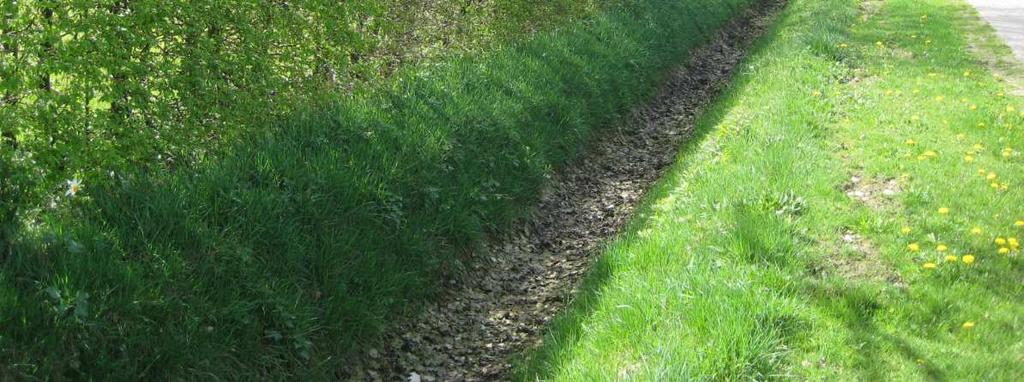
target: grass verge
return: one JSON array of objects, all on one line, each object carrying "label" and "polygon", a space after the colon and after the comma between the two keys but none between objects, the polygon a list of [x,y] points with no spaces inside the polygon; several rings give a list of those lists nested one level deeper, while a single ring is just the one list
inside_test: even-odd
[{"label": "grass verge", "polygon": [[680,155],[679,161],[650,197],[626,234],[612,244],[572,309],[558,320],[541,348],[521,360],[519,380],[755,380],[772,379],[849,380],[1018,380],[1024,375],[1022,329],[1024,274],[1019,242],[1024,233],[1024,155],[1024,101],[1009,94],[1007,81],[995,75],[970,50],[971,31],[981,31],[970,7],[958,0],[819,1],[793,0],[772,32],[760,44],[730,91],[700,119],[698,139]]},{"label": "grass verge", "polygon": [[287,378],[328,379],[360,345],[372,340],[395,317],[406,316],[444,275],[455,272],[484,234],[521,217],[550,172],[571,159],[594,131],[614,121],[653,89],[660,72],[675,64],[722,23],[748,4],[747,0],[686,1],[643,0],[481,57],[466,57],[400,70],[390,82],[269,128],[201,167],[171,174],[111,174],[111,180],[83,179],[83,189],[42,222],[0,237],[10,241],[0,274],[0,376],[85,379],[196,378],[268,379]]}]

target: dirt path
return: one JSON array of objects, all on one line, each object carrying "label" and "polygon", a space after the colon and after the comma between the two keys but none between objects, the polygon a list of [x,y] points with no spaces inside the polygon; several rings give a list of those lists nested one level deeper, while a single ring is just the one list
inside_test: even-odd
[{"label": "dirt path", "polygon": [[400,380],[414,372],[425,381],[502,380],[511,369],[510,358],[538,344],[548,323],[567,304],[572,293],[607,239],[612,238],[629,218],[642,195],[674,160],[681,142],[693,134],[695,117],[725,85],[751,43],[766,30],[772,18],[782,6],[781,0],[761,0],[757,6],[745,12],[718,32],[712,41],[695,51],[689,62],[671,73],[655,98],[635,110],[627,121],[594,142],[587,155],[553,179],[551,188],[544,194],[532,217],[520,227],[493,241],[461,280],[453,284],[419,316],[392,330],[382,349],[369,349],[348,377],[354,380]]},{"label": "dirt path", "polygon": [[1024,1],[1020,0],[966,0],[977,9],[981,17],[993,27],[1001,38],[1003,38],[1013,51],[1018,60],[1024,62]]}]

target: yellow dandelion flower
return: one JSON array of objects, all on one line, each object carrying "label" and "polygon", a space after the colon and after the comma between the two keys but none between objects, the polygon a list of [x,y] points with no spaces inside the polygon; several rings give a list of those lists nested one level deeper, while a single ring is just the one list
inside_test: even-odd
[{"label": "yellow dandelion flower", "polygon": [[965,77],[969,77],[971,75],[971,71],[970,70],[966,70],[963,74]]},{"label": "yellow dandelion flower", "polygon": [[1005,93],[1003,92],[997,92],[996,95],[998,97],[1004,97],[1005,95]]},{"label": "yellow dandelion flower", "polygon": [[912,232],[912,228],[908,227],[904,227],[901,229],[901,233],[905,235],[910,233]]},{"label": "yellow dandelion flower", "polygon": [[876,41],[875,45],[879,47],[883,47],[884,45],[885,44],[881,41]]},{"label": "yellow dandelion flower", "polygon": [[844,48],[842,49],[848,48],[848,44],[844,43],[840,43],[842,44],[839,44],[839,48]]},{"label": "yellow dandelion flower", "polygon": [[975,327],[975,323],[972,321],[967,321],[962,324],[962,328],[965,330],[970,330],[974,328]]},{"label": "yellow dandelion flower", "polygon": [[979,235],[982,233],[982,229],[979,227],[973,227],[970,232],[975,235]]},{"label": "yellow dandelion flower", "polygon": [[1006,247],[1000,247],[997,252],[1002,255],[1006,255],[1010,253],[1010,249]]},{"label": "yellow dandelion flower", "polygon": [[948,255],[944,258],[946,262],[956,262],[959,260],[957,256],[952,255]]},{"label": "yellow dandelion flower", "polygon": [[975,157],[971,155],[966,155],[964,158],[965,162],[971,163],[972,162],[975,160]]},{"label": "yellow dandelion flower", "polygon": [[947,246],[943,244],[939,244],[936,248],[936,251],[940,252],[944,252],[948,250],[948,248]]},{"label": "yellow dandelion flower", "polygon": [[977,110],[977,106],[975,105],[970,105],[969,108],[969,110],[973,110],[971,111]]},{"label": "yellow dandelion flower", "polygon": [[987,171],[985,169],[981,168],[978,169],[978,174],[983,176],[986,175]]},{"label": "yellow dandelion flower", "polygon": [[983,145],[979,143],[980,144],[975,144],[973,147],[974,150],[979,150],[979,151],[984,149],[984,147]]},{"label": "yellow dandelion flower", "polygon": [[920,251],[920,246],[919,244],[915,242],[916,243],[911,243],[907,245],[908,250],[912,252],[916,252]]},{"label": "yellow dandelion flower", "polygon": [[950,213],[950,209],[947,207],[940,207],[937,212],[941,215],[947,215]]},{"label": "yellow dandelion flower", "polygon": [[996,173],[993,172],[989,172],[986,177],[986,179],[991,180],[993,180],[997,178],[998,177]]},{"label": "yellow dandelion flower", "polygon": [[990,184],[991,188],[996,189],[998,189],[1000,186],[998,182],[993,182],[991,183]]},{"label": "yellow dandelion flower", "polygon": [[1020,228],[1024,228],[1024,220],[1017,220],[1014,224],[1014,226]]},{"label": "yellow dandelion flower", "polygon": [[1002,246],[1006,245],[1007,242],[1005,238],[1001,237],[997,237],[996,239],[995,237],[994,243],[997,245]]},{"label": "yellow dandelion flower", "polygon": [[933,262],[927,262],[923,264],[922,267],[926,269],[933,269],[937,268],[937,265]]},{"label": "yellow dandelion flower", "polygon": [[975,261],[975,256],[968,254],[969,255],[964,255],[962,258],[963,263],[969,265],[974,263]]},{"label": "yellow dandelion flower", "polygon": [[936,152],[932,150],[927,150],[922,154],[923,156],[933,158],[938,156],[937,152]]},{"label": "yellow dandelion flower", "polygon": [[916,145],[918,142],[916,140],[912,139],[907,139],[905,142],[905,144],[910,145]]}]

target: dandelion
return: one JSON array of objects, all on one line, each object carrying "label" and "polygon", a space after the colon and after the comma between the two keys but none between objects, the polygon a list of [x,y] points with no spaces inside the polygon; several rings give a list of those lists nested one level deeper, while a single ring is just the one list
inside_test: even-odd
[{"label": "dandelion", "polygon": [[971,76],[971,71],[969,70],[967,70],[963,73],[964,77],[968,77]]},{"label": "dandelion", "polygon": [[1001,237],[997,237],[994,241],[995,244],[999,246],[1005,246],[1007,243],[1006,239],[1005,239]]},{"label": "dandelion", "polygon": [[964,161],[970,163],[974,161],[975,159],[975,157],[971,155],[967,155],[964,157]]},{"label": "dandelion", "polygon": [[905,235],[909,234],[912,232],[912,228],[908,227],[904,227],[901,229],[901,233]]},{"label": "dandelion", "polygon": [[840,43],[842,44],[839,44],[839,48],[846,49],[844,48],[848,48],[848,44],[844,43]]},{"label": "dandelion", "polygon": [[1012,248],[1015,249],[1019,248],[1020,244],[1016,238],[1010,237],[1012,238],[1008,238],[1007,241],[1008,245]]},{"label": "dandelion", "polygon": [[915,243],[909,243],[907,247],[909,251],[914,252],[916,252],[920,251],[920,246],[918,243],[914,242]]},{"label": "dandelion", "polygon": [[974,235],[978,235],[982,234],[982,229],[979,227],[973,227],[970,232]]},{"label": "dandelion", "polygon": [[987,180],[993,180],[997,178],[998,177],[996,173],[992,172],[989,172],[986,177]]},{"label": "dandelion", "polygon": [[962,324],[962,328],[965,330],[970,330],[974,328],[975,327],[975,323],[972,321],[967,321]]},{"label": "dandelion", "polygon": [[973,111],[978,109],[977,105],[970,105],[968,109]]},{"label": "dandelion", "polygon": [[66,181],[67,189],[65,193],[66,196],[73,197],[80,191],[82,187],[82,181],[76,178]]},{"label": "dandelion", "polygon": [[959,260],[957,256],[953,255],[948,255],[944,258],[946,262],[956,262]]},{"label": "dandelion", "polygon": [[1014,226],[1020,228],[1024,228],[1024,220],[1017,220],[1014,224]]},{"label": "dandelion", "polygon": [[969,255],[964,255],[962,258],[963,263],[967,265],[970,265],[974,263],[975,261],[975,256],[968,254]]},{"label": "dandelion", "polygon": [[978,169],[978,174],[983,176],[988,172],[985,169],[981,168]]},{"label": "dandelion", "polygon": [[932,150],[928,150],[921,154],[925,157],[929,158],[933,158],[938,156],[938,153]]},{"label": "dandelion", "polygon": [[947,207],[940,207],[937,212],[941,215],[947,215],[950,213],[950,209]]},{"label": "dandelion", "polygon": [[905,144],[910,145],[916,145],[918,142],[916,140],[912,139],[907,139],[905,142]]},{"label": "dandelion", "polygon": [[933,262],[927,262],[923,264],[922,267],[926,269],[933,269],[937,268],[937,265]]},{"label": "dandelion", "polygon": [[936,248],[936,251],[940,252],[944,252],[948,250],[948,248],[947,246],[943,244],[939,244]]},{"label": "dandelion", "polygon": [[1002,255],[1006,255],[1010,253],[1010,249],[1006,247],[1002,247],[998,249],[997,253]]},{"label": "dandelion", "polygon": [[979,144],[975,144],[973,147],[974,150],[979,151],[984,149],[984,146],[982,144],[978,143]]},{"label": "dandelion", "polygon": [[881,41],[876,41],[875,45],[879,47],[883,47],[884,45],[885,44]]}]

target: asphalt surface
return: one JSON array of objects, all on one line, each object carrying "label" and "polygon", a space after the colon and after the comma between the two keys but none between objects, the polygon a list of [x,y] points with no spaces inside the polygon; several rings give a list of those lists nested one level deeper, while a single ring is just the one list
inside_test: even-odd
[{"label": "asphalt surface", "polygon": [[978,10],[982,18],[996,29],[1000,37],[1004,39],[1014,52],[1016,57],[1020,60],[1024,62],[1024,0],[966,0]]}]

